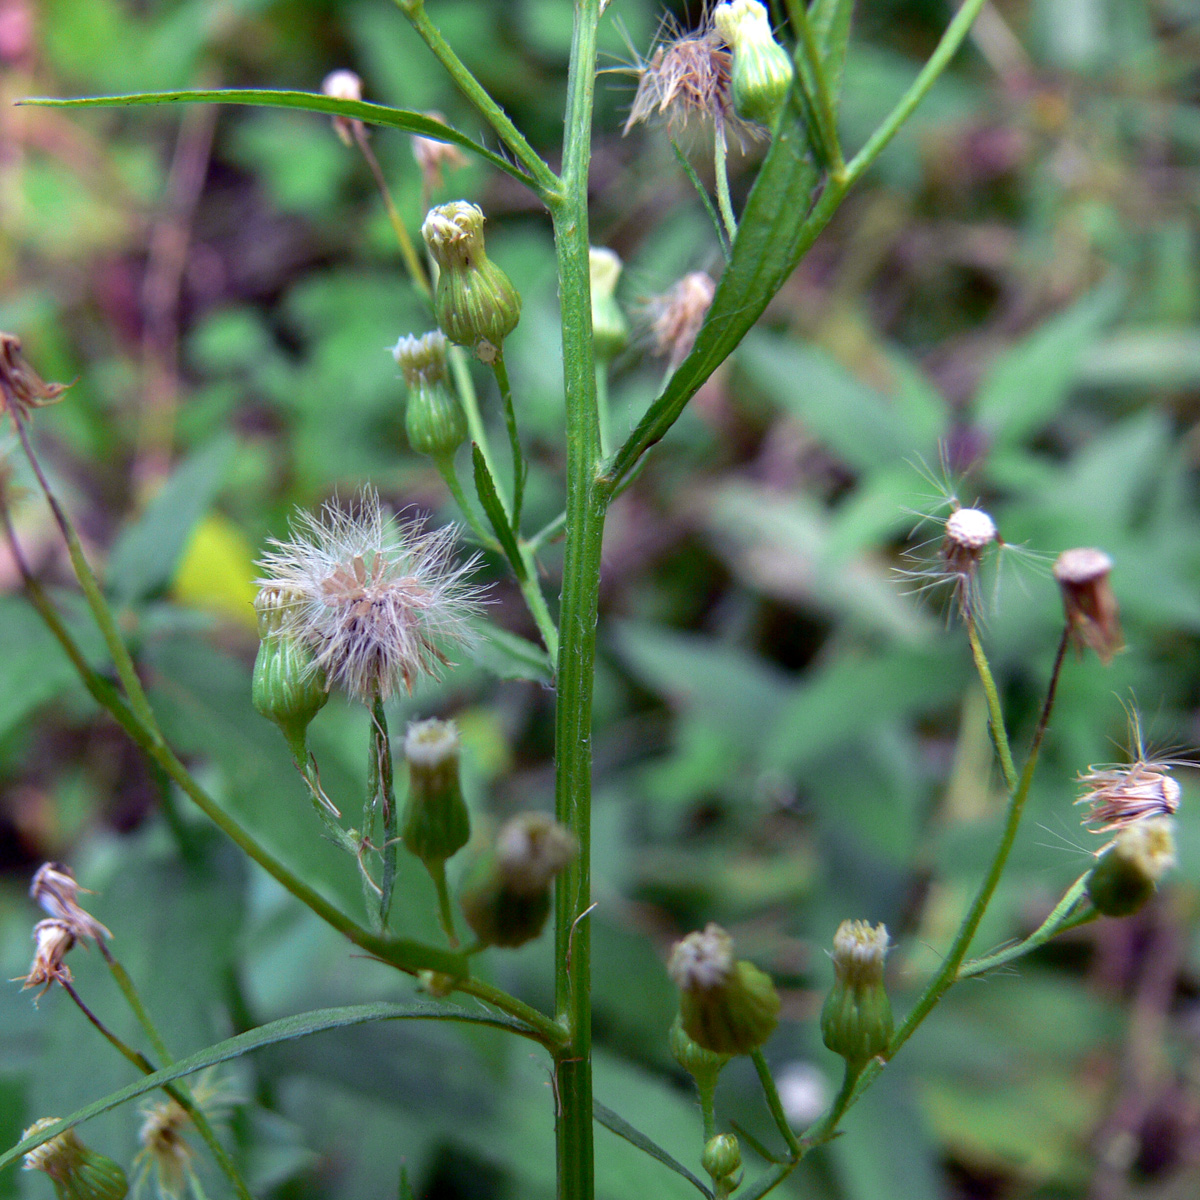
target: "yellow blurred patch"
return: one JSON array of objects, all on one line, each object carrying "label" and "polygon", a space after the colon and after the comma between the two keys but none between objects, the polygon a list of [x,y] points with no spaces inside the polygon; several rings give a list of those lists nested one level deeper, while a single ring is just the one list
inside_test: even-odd
[{"label": "yellow blurred patch", "polygon": [[198,523],[182,555],[171,589],[172,597],[181,604],[210,611],[254,629],[257,625],[253,602],[257,591],[254,582],[258,575],[252,545],[238,528],[219,514],[209,514]]}]

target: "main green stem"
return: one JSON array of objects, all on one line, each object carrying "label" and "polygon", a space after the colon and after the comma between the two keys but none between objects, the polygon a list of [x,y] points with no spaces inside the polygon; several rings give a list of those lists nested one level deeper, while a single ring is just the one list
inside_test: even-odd
[{"label": "main green stem", "polygon": [[587,193],[597,30],[601,0],[578,0],[570,61],[561,195],[551,202],[560,284],[566,418],[567,476],[565,555],[560,609],[556,723],[556,817],[578,840],[579,854],[558,879],[555,895],[555,1014],[569,1041],[555,1052],[557,1195],[560,1200],[591,1200],[594,1190],[591,1052],[591,1000],[590,871],[591,731],[595,644],[602,536],[609,494],[597,479],[601,458],[591,318]]}]

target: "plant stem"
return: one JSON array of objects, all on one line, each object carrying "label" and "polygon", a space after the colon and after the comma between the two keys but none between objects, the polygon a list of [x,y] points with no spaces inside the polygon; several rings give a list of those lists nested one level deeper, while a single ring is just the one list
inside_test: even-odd
[{"label": "plant stem", "polygon": [[727,162],[727,141],[724,123],[719,117],[714,123],[714,160],[718,206],[728,241],[731,248],[737,234],[737,223],[732,206],[729,184]]},{"label": "plant stem", "polygon": [[566,516],[565,512],[561,513],[535,534],[524,540],[523,545],[531,553],[536,554],[544,544],[557,536],[564,529]]},{"label": "plant stem", "polygon": [[406,227],[396,207],[379,163],[367,139],[365,127],[361,121],[351,121],[350,126],[355,140],[369,168],[381,195],[389,220],[397,239],[402,257],[412,282],[428,301],[432,296],[431,287],[422,263]]},{"label": "plant stem", "polygon": [[534,1032],[534,1038],[553,1052],[567,1044],[568,1035],[561,1025],[536,1009],[483,980],[473,977],[456,981],[455,990],[475,997],[526,1023]]},{"label": "plant stem", "polygon": [[989,724],[1005,784],[1011,796],[1017,792],[1019,782],[1012,757],[1011,750],[997,688],[979,637],[975,621],[969,614],[966,619],[966,628],[974,662],[984,691],[989,714]]},{"label": "plant stem", "polygon": [[511,387],[502,350],[497,353],[491,365],[500,391],[512,457],[513,481],[513,500],[511,514],[511,525],[514,535],[519,538],[520,521],[527,468],[522,451],[516,419]]},{"label": "plant stem", "polygon": [[836,1133],[838,1124],[856,1095],[856,1084],[863,1072],[861,1067],[852,1067],[847,1061],[842,1081],[838,1093],[826,1114],[808,1130],[800,1141],[801,1154],[832,1139]]},{"label": "plant stem", "polygon": [[435,464],[453,498],[478,541],[487,549],[495,553],[504,553],[496,539],[484,526],[468,500],[455,471],[452,457],[447,454],[435,458]]},{"label": "plant stem", "polygon": [[529,611],[534,619],[548,654],[552,660],[556,659],[559,651],[559,633],[549,609],[542,590],[535,552],[528,543],[520,542],[518,546],[525,572],[518,580],[520,589]]},{"label": "plant stem", "polygon": [[555,743],[556,753],[556,818],[578,839],[579,853],[557,880],[555,891],[555,1014],[570,1038],[555,1054],[557,1200],[590,1200],[594,1193],[591,1051],[591,988],[590,885],[591,733],[595,643],[602,540],[607,497],[597,478],[600,457],[591,312],[587,191],[599,0],[577,0],[568,81],[561,197],[551,202],[560,283],[567,455],[566,536],[560,616]]},{"label": "plant stem", "polygon": [[427,860],[425,864],[434,884],[438,902],[439,922],[451,948],[458,949],[459,942],[455,928],[452,903],[447,884],[444,859]]},{"label": "plant stem", "polygon": [[801,56],[799,75],[811,110],[814,115],[818,134],[833,178],[840,182],[845,180],[846,169],[838,135],[835,109],[826,74],[815,41],[804,0],[788,0],[790,22],[796,32]]},{"label": "plant stem", "polygon": [[786,1117],[770,1068],[760,1048],[755,1048],[751,1055],[755,1067],[770,1111],[778,1129],[794,1158],[799,1158],[802,1153],[802,1148]]},{"label": "plant stem", "polygon": [[379,920],[381,933],[386,930],[396,875],[399,842],[397,809],[394,792],[392,751],[382,699],[376,694],[371,711],[371,778],[374,785],[372,803],[377,800],[380,814],[381,828],[380,852],[383,866],[379,904]]},{"label": "plant stem", "polygon": [[481,115],[492,127],[506,147],[530,174],[544,200],[548,202],[558,194],[560,180],[535,151],[508,117],[454,52],[425,12],[424,0],[396,0],[397,4],[458,87]]}]

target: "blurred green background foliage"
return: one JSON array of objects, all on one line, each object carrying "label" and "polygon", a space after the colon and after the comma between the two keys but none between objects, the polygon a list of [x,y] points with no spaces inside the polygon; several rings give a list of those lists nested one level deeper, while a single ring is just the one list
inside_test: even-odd
[{"label": "blurred green background foliage", "polygon": [[[821,1045],[815,1018],[832,973],[823,950],[842,917],[886,921],[895,943],[889,977],[898,1012],[949,940],[994,842],[1003,800],[962,630],[896,577],[945,484],[989,508],[1012,552],[988,592],[987,639],[1018,745],[1028,743],[1061,621],[1048,561],[1072,544],[1109,551],[1129,647],[1107,670],[1091,657],[1069,663],[1020,843],[975,947],[979,953],[1034,929],[1099,844],[1072,807],[1077,771],[1125,755],[1127,705],[1137,705],[1154,748],[1200,744],[1200,527],[1196,481],[1200,407],[1200,5],[1194,0],[1004,0],[987,8],[961,57],[613,510],[606,546],[596,707],[596,1096],[696,1170],[700,1145],[694,1097],[666,1051],[675,998],[662,966],[671,940],[713,918],[782,988],[785,1021],[766,1049],[800,1124],[835,1086],[840,1065]],[[140,109],[77,114],[12,105],[17,98],[211,86],[316,88],[331,69],[355,68],[368,99],[429,111],[488,139],[388,0],[0,0],[0,321],[46,378],[74,382],[64,402],[35,419],[43,457],[106,579],[169,736],[225,807],[324,894],[361,916],[356,872],[323,840],[281,738],[250,706],[255,556],[291,513],[372,482],[393,507],[454,519],[441,479],[403,443],[403,388],[386,347],[426,326],[369,174],[319,117],[259,109]],[[1180,869],[1141,916],[1087,927],[1005,973],[958,986],[847,1121],[848,1135],[806,1161],[782,1192],[815,1200],[1194,1196],[1200,1189],[1200,829],[1194,773],[1181,769]],[[0,553],[0,941],[7,977],[28,969],[31,872],[46,858],[71,862],[177,1054],[303,1008],[411,995],[409,982],[357,956],[188,811],[93,704],[28,606],[7,552]],[[402,1161],[420,1197],[552,1196],[552,1099],[545,1061],[492,1031],[394,1023],[329,1033],[248,1057],[224,1077],[241,1101],[227,1124],[260,1196],[357,1200],[394,1195]],[[634,54],[646,55],[662,15],[648,0],[613,0],[606,21],[594,152],[592,237],[627,261],[621,294],[639,333],[612,376],[615,430],[630,428],[662,380],[649,329],[650,300],[688,270],[719,271],[720,245],[660,129],[622,135]],[[531,460],[529,528],[560,511],[563,425],[554,264],[547,218],[514,182],[474,163],[451,174],[434,197],[480,202],[489,216],[489,252],[520,288],[525,308],[507,355]],[[459,719],[476,828],[551,801],[552,703],[546,685],[496,647],[390,707],[393,724],[435,714]],[[572,5],[564,0],[429,0],[430,15],[540,150],[558,146]],[[35,1117],[62,1114],[128,1081],[132,1072],[57,993],[35,1008],[15,984],[0,990],[0,1124],[10,1145]],[[856,148],[914,75],[949,15],[933,0],[862,0],[848,64],[842,141]],[[364,788],[366,714],[335,698],[312,726],[313,745],[331,794]],[[47,513],[11,454],[18,532],[101,664]],[[605,1200],[692,1195],[686,1183],[600,1129],[598,1192]],[[407,136],[376,130],[371,141],[412,231],[421,218],[422,183]],[[548,1003],[552,983],[546,940],[480,965],[531,1002]],[[724,1074],[717,1113],[770,1144],[773,1134],[748,1063]],[[410,859],[395,907],[397,929],[434,937],[432,888]],[[137,1149],[135,1105],[89,1123],[84,1138],[128,1165]],[[98,956],[75,952],[78,988],[116,1027],[123,1014]],[[537,636],[499,562],[487,561],[497,626]],[[48,1195],[43,1178],[2,1173],[0,1197]],[[736,159],[735,197],[749,188],[761,145]],[[542,557],[553,595],[559,564],[553,544]],[[712,170],[700,138],[689,151],[702,177]],[[209,1197],[226,1184],[197,1160]]]}]

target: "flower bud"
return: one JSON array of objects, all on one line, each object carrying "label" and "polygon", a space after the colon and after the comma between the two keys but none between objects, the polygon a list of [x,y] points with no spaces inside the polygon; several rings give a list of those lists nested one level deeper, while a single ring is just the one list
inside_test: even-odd
[{"label": "flower bud", "polygon": [[769,126],[773,125],[791,86],[795,70],[790,56],[773,38],[767,8],[758,0],[729,0],[718,5],[713,12],[713,22],[732,52],[730,87],[735,109],[740,116]]},{"label": "flower bud", "polygon": [[747,961],[734,961],[732,939],[726,931],[712,922],[702,932],[693,932],[675,945],[667,971],[681,991],[680,1017],[683,1030],[701,1047],[719,1054],[747,1054],[763,1044],[777,1026],[780,1001],[770,977]]},{"label": "flower bud", "polygon": [[410,392],[406,413],[406,432],[412,450],[438,460],[449,458],[465,439],[468,431],[465,416],[457,399],[448,388],[446,370],[446,336],[438,329],[418,338],[411,335],[399,339],[391,352],[404,377]]},{"label": "flower bud", "polygon": [[459,778],[459,737],[454,723],[432,719],[408,725],[404,749],[409,768],[409,788],[401,835],[407,849],[427,865],[443,863],[466,844],[470,835],[470,818],[462,795]]},{"label": "flower bud", "polygon": [[730,1060],[731,1056],[706,1049],[693,1040],[684,1029],[681,1018],[677,1015],[670,1028],[669,1035],[669,1047],[676,1062],[692,1076],[702,1094],[711,1092],[715,1086],[719,1073]]},{"label": "flower bud", "polygon": [[66,953],[75,945],[76,937],[70,923],[57,918],[50,918],[39,922],[34,926],[35,955],[27,976],[22,977],[23,990],[41,986],[42,990],[35,999],[35,1003],[56,982],[70,983],[72,979],[71,971],[64,961]]},{"label": "flower bud", "polygon": [[859,1070],[871,1059],[885,1052],[894,1030],[890,1002],[883,984],[884,959],[888,948],[888,932],[883,924],[873,927],[866,921],[842,921],[835,935],[833,957],[835,981],[822,1009],[821,1026],[824,1045],[847,1060],[848,1068]]},{"label": "flower bud", "polygon": [[596,358],[602,362],[608,362],[625,348],[629,339],[629,325],[614,295],[623,265],[618,255],[605,248],[590,247],[589,254],[593,338]]},{"label": "flower bud", "polygon": [[[427,193],[444,186],[443,169],[457,169],[468,165],[468,159],[457,145],[414,134],[412,141],[413,156],[422,173],[423,183]],[[425,115],[444,124],[447,119],[441,112],[431,111]]]},{"label": "flower bud", "polygon": [[288,607],[298,601],[289,590],[276,584],[268,583],[261,587],[255,601],[261,641],[254,667],[252,686],[252,699],[257,712],[278,725],[285,736],[297,762],[302,764],[307,761],[306,731],[312,720],[329,699],[324,674],[307,649],[284,631],[284,619]]},{"label": "flower bud", "polygon": [[[50,1177],[59,1200],[121,1200],[128,1193],[128,1183],[123,1169],[115,1161],[89,1149],[80,1142],[73,1129],[69,1129],[24,1155],[24,1170],[41,1170]],[[24,1131],[23,1137],[28,1137],[58,1122],[59,1118],[42,1118]]]},{"label": "flower bud", "polygon": [[452,342],[470,348],[484,363],[491,363],[500,354],[504,340],[518,324],[521,307],[520,297],[505,273],[488,259],[484,247],[482,210],[466,201],[457,201],[431,209],[422,225],[422,234],[432,256],[440,270],[435,297],[435,311],[440,328]]},{"label": "flower bud", "polygon": [[704,1148],[701,1161],[704,1168],[719,1188],[722,1183],[726,1184],[723,1190],[727,1195],[732,1177],[740,1170],[742,1162],[738,1139],[733,1134],[719,1134],[709,1139]]},{"label": "flower bud", "polygon": [[[362,101],[362,82],[359,76],[351,70],[339,69],[328,74],[322,82],[322,93],[331,98],[343,100]],[[355,129],[362,130],[362,122],[335,115],[332,119],[333,128],[344,145],[352,147],[354,140]]]},{"label": "flower bud", "polygon": [[477,865],[461,897],[461,905],[468,924],[482,944],[509,947],[519,946],[539,935],[550,912],[550,884],[579,850],[574,837],[553,819],[541,813],[525,813],[514,817],[502,827],[494,850]]},{"label": "flower bud", "polygon": [[89,890],[80,887],[69,867],[54,863],[45,863],[38,869],[31,883],[30,896],[45,912],[65,925],[76,939],[86,941],[112,937],[111,932],[79,905],[77,899],[79,892]]},{"label": "flower bud", "polygon": [[1111,846],[1104,851],[1088,876],[1087,892],[1095,908],[1105,916],[1128,916],[1139,910],[1153,894],[1160,879],[1176,862],[1173,820],[1167,817],[1151,817],[1121,829]]},{"label": "flower bud", "polygon": [[1055,562],[1053,572],[1061,590],[1065,614],[1070,633],[1077,646],[1094,649],[1104,665],[1108,665],[1115,653],[1123,648],[1123,638],[1119,622],[1119,609],[1108,578],[1114,563],[1108,555],[1095,548],[1076,548],[1063,552]]}]

